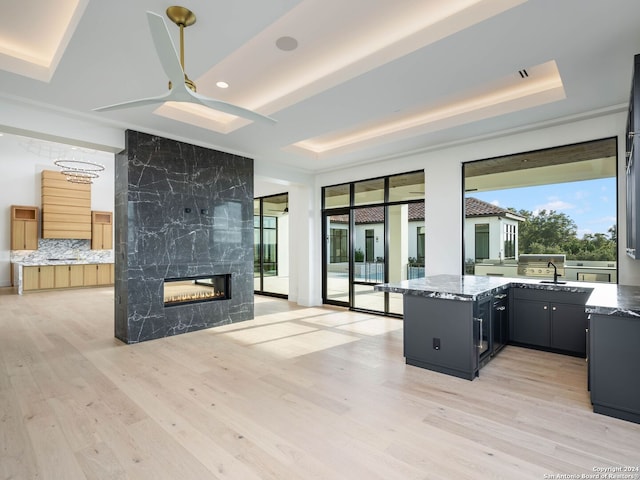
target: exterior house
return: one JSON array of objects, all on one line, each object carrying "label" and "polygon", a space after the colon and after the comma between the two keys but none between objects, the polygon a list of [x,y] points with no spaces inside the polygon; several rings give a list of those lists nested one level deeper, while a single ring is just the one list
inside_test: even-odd
[{"label": "exterior house", "polygon": [[[518,259],[518,224],[526,219],[511,211],[472,197],[466,197],[465,202],[465,242],[464,247],[467,258],[477,262],[489,259],[501,260]],[[355,211],[355,234],[356,262],[371,263],[384,258],[384,208],[363,208]],[[407,210],[409,230],[406,240],[410,262],[424,266],[425,256],[425,213],[424,202],[409,204]],[[340,237],[339,231],[346,231],[348,215],[333,217],[330,227],[330,241],[337,242]],[[348,261],[346,254],[329,261],[331,263],[339,263]],[[340,250],[336,247],[332,251],[342,250],[346,251],[346,247]]]},{"label": "exterior house", "polygon": [[518,224],[526,219],[508,210],[469,196],[465,201],[464,245],[465,257],[467,261],[471,260],[477,263],[486,259],[509,260],[518,258]]}]

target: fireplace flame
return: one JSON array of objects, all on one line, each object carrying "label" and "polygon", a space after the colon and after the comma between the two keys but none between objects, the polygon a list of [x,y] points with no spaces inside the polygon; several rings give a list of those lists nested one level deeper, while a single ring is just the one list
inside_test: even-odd
[{"label": "fireplace flame", "polygon": [[165,304],[187,302],[205,300],[217,298],[224,297],[225,295],[223,291],[215,291],[215,289],[211,289],[210,291],[202,291],[186,292],[178,294],[170,295],[165,295]]}]

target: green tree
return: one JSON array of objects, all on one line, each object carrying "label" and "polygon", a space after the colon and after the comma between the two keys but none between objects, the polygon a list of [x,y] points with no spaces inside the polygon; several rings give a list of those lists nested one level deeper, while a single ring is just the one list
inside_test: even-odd
[{"label": "green tree", "polygon": [[551,210],[543,210],[536,214],[527,210],[516,211],[511,210],[526,219],[519,224],[518,235],[520,252],[530,254],[562,253],[570,260],[615,261],[617,257],[617,229],[615,225],[609,228],[606,234],[602,233],[585,234],[581,239],[577,238],[577,227],[575,223],[568,215]]},{"label": "green tree", "polygon": [[[542,210],[536,214],[530,211],[522,209],[516,212],[527,220],[520,223],[518,234],[520,249],[523,253],[558,253],[560,246],[576,238],[577,225],[568,215],[551,210]],[[541,249],[544,251],[532,251]]]}]

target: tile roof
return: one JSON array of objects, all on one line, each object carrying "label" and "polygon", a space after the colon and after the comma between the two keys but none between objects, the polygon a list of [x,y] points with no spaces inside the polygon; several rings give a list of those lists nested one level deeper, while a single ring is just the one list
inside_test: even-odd
[{"label": "tile roof", "polygon": [[[495,216],[499,216],[503,217],[508,215],[515,219],[524,219],[520,216],[508,210],[472,197],[465,198],[465,217]],[[382,223],[384,216],[384,207],[367,207],[363,208],[355,209],[355,224],[367,224]],[[408,207],[408,220],[413,221],[424,220],[424,201],[417,203],[410,203]],[[331,218],[334,223],[347,223],[348,219],[348,215],[339,215]]]}]

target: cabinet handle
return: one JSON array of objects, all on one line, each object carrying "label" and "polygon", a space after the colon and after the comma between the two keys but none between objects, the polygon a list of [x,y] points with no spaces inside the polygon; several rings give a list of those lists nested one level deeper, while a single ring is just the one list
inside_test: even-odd
[{"label": "cabinet handle", "polygon": [[557,308],[555,307],[557,306],[553,306],[552,309],[554,311],[556,311]]},{"label": "cabinet handle", "polygon": [[544,310],[547,310],[548,308],[547,304],[546,306],[545,304],[543,307]]},{"label": "cabinet handle", "polygon": [[484,319],[480,318],[475,319],[478,320],[480,325],[479,326],[479,330],[478,343],[477,347],[480,351],[481,350],[483,345],[482,340],[482,334],[483,320]]},{"label": "cabinet handle", "polygon": [[506,310],[506,307],[504,306],[499,306],[501,307],[497,307],[496,310],[498,311],[502,311]]}]

